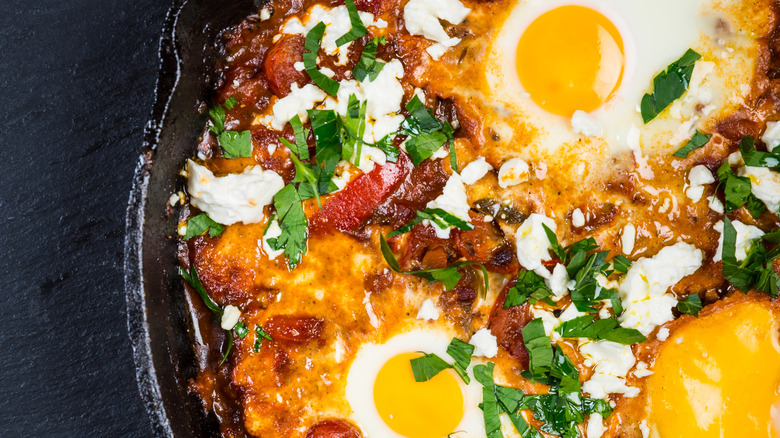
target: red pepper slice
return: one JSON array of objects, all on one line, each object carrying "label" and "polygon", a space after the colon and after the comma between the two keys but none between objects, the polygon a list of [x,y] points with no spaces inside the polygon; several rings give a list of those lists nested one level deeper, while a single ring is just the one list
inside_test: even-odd
[{"label": "red pepper slice", "polygon": [[401,153],[396,163],[389,162],[381,166],[376,165],[372,171],[362,175],[352,181],[341,191],[337,193],[318,211],[310,218],[310,229],[314,231],[324,229],[335,228],[343,232],[355,230],[367,220],[378,206],[391,194],[395,191],[413,167],[408,155]]}]

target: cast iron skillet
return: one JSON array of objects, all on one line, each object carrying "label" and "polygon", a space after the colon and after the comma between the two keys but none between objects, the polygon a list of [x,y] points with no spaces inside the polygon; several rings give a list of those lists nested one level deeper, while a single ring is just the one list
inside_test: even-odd
[{"label": "cast iron skillet", "polygon": [[165,20],[159,48],[159,68],[155,102],[150,119],[146,126],[143,146],[135,174],[127,213],[124,264],[129,333],[133,348],[140,393],[151,420],[154,435],[158,437],[220,437],[217,420],[213,414],[206,415],[197,396],[188,390],[189,380],[195,376],[197,369],[191,341],[188,334],[189,319],[184,300],[183,287],[177,273],[176,242],[176,216],[166,217],[166,202],[181,182],[178,173],[187,158],[193,154],[207,117],[197,110],[208,98],[208,91],[212,83],[214,60],[217,55],[216,42],[221,30],[236,24],[268,0],[175,0]]}]

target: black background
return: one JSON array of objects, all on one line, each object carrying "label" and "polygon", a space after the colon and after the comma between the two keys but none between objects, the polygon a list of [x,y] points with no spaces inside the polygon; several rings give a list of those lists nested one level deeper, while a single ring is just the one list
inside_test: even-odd
[{"label": "black background", "polygon": [[126,208],[134,170],[141,145],[144,125],[151,110],[156,77],[158,41],[169,2],[164,0],[4,0],[0,23],[0,144],[4,153],[0,163],[0,373],[0,437],[150,437],[151,429],[138,392],[127,329],[122,273],[122,254]]}]

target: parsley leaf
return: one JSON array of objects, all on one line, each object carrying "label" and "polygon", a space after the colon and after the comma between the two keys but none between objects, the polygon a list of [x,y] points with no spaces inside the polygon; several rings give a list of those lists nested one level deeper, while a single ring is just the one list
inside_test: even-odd
[{"label": "parsley leaf", "polygon": [[215,237],[219,235],[224,231],[225,227],[214,221],[205,213],[202,213],[187,220],[187,230],[182,240],[187,240],[194,237],[203,235],[207,230],[210,237]]},{"label": "parsley leaf", "polygon": [[291,149],[290,157],[294,163],[296,170],[296,174],[293,182],[299,182],[308,181],[312,194],[316,197],[318,206],[321,210],[322,206],[319,194],[319,178],[308,164],[304,164],[292,151],[295,146],[285,139],[283,137],[278,139],[286,146]]},{"label": "parsley leaf", "polygon": [[685,314],[689,314],[698,317],[699,312],[702,308],[702,302],[698,294],[692,294],[679,301],[676,307],[679,312]]},{"label": "parsley leaf", "polygon": [[383,62],[376,59],[377,46],[386,44],[386,40],[384,36],[381,37],[376,37],[365,46],[360,59],[353,70],[353,76],[357,81],[362,82],[368,77],[370,81],[374,81],[386,64]]},{"label": "parsley leaf", "polygon": [[442,371],[451,367],[452,366],[435,354],[424,353],[422,357],[411,359],[410,362],[413,374],[416,382],[424,382],[430,380]]},{"label": "parsley leaf", "polygon": [[632,263],[628,258],[621,254],[614,257],[612,261],[613,265],[615,271],[623,274],[627,273],[629,268],[631,267]]},{"label": "parsley leaf", "polygon": [[384,236],[380,235],[380,248],[386,262],[395,273],[411,274],[426,279],[431,283],[437,281],[441,282],[445,286],[445,290],[449,291],[456,286],[462,276],[458,268],[469,266],[480,266],[484,281],[484,289],[483,293],[487,293],[489,286],[489,278],[486,268],[481,264],[475,262],[465,261],[457,262],[447,267],[443,268],[414,271],[405,271],[401,270],[400,266]]},{"label": "parsley leaf", "polygon": [[309,150],[307,142],[307,138],[309,134],[309,130],[304,128],[299,116],[296,114],[289,122],[293,130],[295,138],[295,145],[284,139],[282,139],[286,146],[302,160],[307,160],[310,158],[309,154]]},{"label": "parsley leaf", "polygon": [[360,17],[355,4],[353,0],[345,0],[345,5],[348,11],[351,25],[351,29],[336,40],[336,45],[341,46],[364,36],[368,32]]},{"label": "parsley leaf", "polygon": [[241,339],[242,339],[248,334],[249,330],[246,326],[242,321],[238,321],[233,328],[233,330],[237,336]]},{"label": "parsley leaf", "polygon": [[225,101],[224,106],[216,105],[208,110],[212,124],[208,129],[217,136],[218,142],[223,149],[226,158],[251,157],[252,153],[251,134],[248,130],[244,131],[225,131],[225,107],[229,110],[233,108],[236,104],[235,100],[232,96]]},{"label": "parsley leaf", "polygon": [[768,251],[758,238],[753,242],[745,260],[740,263],[735,257],[737,233],[729,218],[724,218],[722,261],[723,265],[723,275],[732,285],[746,293],[753,288],[768,294],[773,297],[777,297],[780,289],[780,278],[773,268],[773,261],[780,256],[780,246]]},{"label": "parsley leaf", "polygon": [[411,115],[401,124],[402,132],[408,136],[406,143],[406,149],[416,167],[423,161],[429,158],[446,143],[452,141],[454,131],[452,127],[449,123],[440,121],[434,117],[432,111],[426,108],[418,96],[415,95],[405,106]]},{"label": "parsley leaf", "polygon": [[712,136],[711,134],[705,134],[697,130],[692,138],[681,148],[672,155],[676,157],[685,158],[694,150],[702,147],[708,143]]},{"label": "parsley leaf", "polygon": [[417,211],[417,217],[408,224],[393,231],[386,236],[388,239],[395,236],[407,233],[418,224],[426,219],[436,224],[442,229],[448,226],[455,227],[464,230],[473,230],[475,226],[453,215],[442,209],[438,208],[434,209],[428,208],[423,211]]},{"label": "parsley leaf", "polygon": [[647,338],[635,329],[618,327],[618,320],[615,318],[599,319],[594,321],[593,315],[584,315],[564,322],[554,330],[562,335],[562,337],[577,338],[588,338],[600,340],[606,340],[626,345],[644,342]]},{"label": "parsley leaf", "polygon": [[654,89],[652,93],[645,94],[641,101],[640,107],[643,120],[645,124],[652,120],[672,103],[683,95],[688,88],[696,61],[702,57],[690,48],[681,58],[668,66],[666,70],[656,75],[653,81],[653,85]]},{"label": "parsley leaf", "polygon": [[749,178],[739,176],[733,173],[728,162],[724,162],[717,171],[719,186],[723,186],[725,198],[725,211],[729,213],[744,205],[750,212],[753,217],[757,218],[762,214],[766,207],[751,191],[751,183]]},{"label": "parsley leaf", "polygon": [[269,341],[274,342],[273,338],[267,333],[264,330],[260,325],[256,325],[255,331],[256,335],[256,339],[252,349],[255,353],[259,352],[261,345],[263,339],[267,339]]},{"label": "parsley leaf", "polygon": [[213,314],[219,318],[222,316],[223,311],[210,297],[200,281],[197,271],[193,264],[191,267],[189,272],[180,267],[179,272],[180,276],[197,292],[209,310],[211,310]]},{"label": "parsley leaf", "polygon": [[513,285],[507,292],[503,307],[508,308],[521,305],[528,301],[533,304],[541,300],[553,306],[554,304],[550,297],[554,295],[541,276],[532,271],[521,271],[515,280]]},{"label": "parsley leaf", "polygon": [[211,108],[210,107],[208,111],[212,124],[208,130],[217,135],[224,131],[225,127],[225,109],[220,105],[216,105]]},{"label": "parsley leaf", "polygon": [[299,264],[307,249],[308,229],[307,231],[308,222],[303,210],[301,199],[298,192],[292,184],[288,184],[274,196],[274,205],[276,209],[281,231],[281,235],[276,238],[269,238],[268,243],[271,248],[275,250],[279,250],[284,249],[285,256],[288,260],[288,264],[291,270]]},{"label": "parsley leaf", "polygon": [[317,57],[326,26],[323,22],[320,22],[310,30],[306,35],[304,47],[305,50],[302,56],[305,70],[308,75],[316,85],[332,96],[336,96],[339,89],[339,83],[323,74],[317,67]]},{"label": "parsley leaf", "polygon": [[455,371],[463,380],[467,385],[471,382],[466,370],[471,361],[471,358],[475,349],[475,346],[455,338],[453,338],[448,346],[446,351],[455,361],[452,366]]},{"label": "parsley leaf", "polygon": [[550,338],[545,333],[543,324],[540,317],[529,322],[522,330],[522,335],[524,344],[530,356],[528,370],[531,379],[541,381],[545,380],[552,367],[553,357],[553,351]]},{"label": "parsley leaf", "polygon": [[756,151],[754,144],[754,140],[751,136],[742,137],[739,147],[742,157],[745,162],[746,166],[757,167],[777,167],[780,163],[780,153]]}]

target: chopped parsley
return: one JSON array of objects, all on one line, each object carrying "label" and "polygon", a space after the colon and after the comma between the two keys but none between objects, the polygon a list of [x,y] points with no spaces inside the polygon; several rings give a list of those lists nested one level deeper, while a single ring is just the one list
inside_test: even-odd
[{"label": "chopped parsley", "polygon": [[328,77],[319,70],[317,66],[317,57],[325,30],[327,26],[322,22],[320,22],[310,30],[306,35],[304,47],[305,50],[302,56],[305,70],[307,74],[316,85],[332,96],[336,96],[340,86],[338,82]]},{"label": "chopped parsley", "polygon": [[702,147],[708,143],[712,136],[711,134],[705,134],[697,130],[691,139],[681,148],[672,155],[680,158],[686,158],[693,150],[698,149]]},{"label": "chopped parsley", "polygon": [[483,293],[487,293],[489,282],[489,278],[486,268],[481,264],[475,262],[465,261],[457,262],[444,268],[431,269],[414,271],[402,271],[396,258],[388,244],[384,236],[380,235],[380,249],[385,260],[392,270],[397,273],[410,274],[428,280],[429,283],[440,282],[445,286],[445,290],[449,291],[456,286],[462,276],[458,269],[469,266],[477,266],[481,269],[484,281],[484,289]]},{"label": "chopped parsley", "polygon": [[345,0],[345,5],[348,11],[350,20],[351,28],[348,32],[341,36],[336,41],[336,45],[339,46],[349,43],[366,35],[367,30],[360,17],[359,13],[353,0]]},{"label": "chopped parsley", "polygon": [[687,91],[696,62],[702,57],[690,48],[681,58],[668,66],[666,70],[656,75],[653,81],[653,91],[643,96],[640,106],[642,118],[645,124],[652,120],[673,102],[680,97]]},{"label": "chopped parsley", "polygon": [[417,211],[417,217],[408,224],[393,231],[385,237],[388,238],[407,233],[418,224],[424,220],[428,220],[437,225],[440,229],[445,229],[450,226],[458,228],[462,230],[473,230],[475,226],[453,215],[442,209],[438,208],[433,209],[428,208],[423,211]]},{"label": "chopped parsley", "polygon": [[253,347],[253,351],[256,353],[259,352],[261,345],[263,339],[273,342],[273,338],[266,332],[264,330],[260,325],[256,325],[255,331],[256,337]]},{"label": "chopped parsley", "polygon": [[628,259],[628,258],[621,254],[614,257],[612,261],[614,270],[619,273],[626,274],[633,263]]},{"label": "chopped parsley", "polygon": [[[737,233],[731,221],[726,217],[724,221],[722,258],[723,262],[723,275],[732,285],[746,293],[753,288],[777,298],[780,287],[780,278],[773,268],[773,261],[780,256],[780,245],[770,251],[762,244],[761,239],[756,239],[751,246],[744,261],[738,262],[735,255]],[[772,232],[768,241],[772,242],[777,235]]]},{"label": "chopped parsley", "polygon": [[[429,158],[446,143],[450,142],[450,148],[454,148],[452,143],[454,130],[449,123],[440,121],[434,117],[432,111],[426,108],[416,94],[405,106],[411,115],[401,125],[402,133],[408,136],[406,143],[406,149],[416,167],[423,161]],[[457,165],[452,169],[457,171]]]},{"label": "chopped parsley", "polygon": [[728,162],[724,162],[717,171],[718,181],[718,187],[723,187],[725,198],[724,208],[727,214],[743,206],[749,211],[754,218],[758,218],[766,209],[765,205],[751,192],[751,183],[749,178],[736,175],[732,171]]},{"label": "chopped parsley", "polygon": [[229,131],[225,130],[225,109],[229,110],[233,108],[237,103],[232,96],[225,101],[223,105],[216,105],[209,109],[208,113],[212,123],[208,130],[217,136],[218,142],[224,152],[224,156],[227,158],[252,157],[251,133],[247,130],[243,131]]},{"label": "chopped parsley", "polygon": [[635,329],[619,327],[617,318],[597,319],[596,321],[592,315],[585,315],[564,322],[554,330],[563,337],[574,338],[589,338],[599,340],[605,340],[627,345],[644,342],[646,338],[642,333]]},{"label": "chopped parsley", "polygon": [[702,308],[702,303],[701,299],[698,294],[691,294],[685,298],[678,301],[676,308],[680,313],[685,314],[689,314],[698,317],[699,312]]},{"label": "chopped parsley", "polygon": [[187,240],[191,238],[203,235],[207,230],[210,237],[215,237],[220,235],[224,231],[225,227],[222,225],[214,221],[205,213],[201,213],[191,218],[187,221],[187,230],[182,240]]},{"label": "chopped parsley", "polygon": [[742,137],[739,147],[741,154],[746,166],[757,167],[778,167],[780,164],[780,153],[757,151],[754,144],[754,140],[751,136]]},{"label": "chopped parsley", "polygon": [[416,382],[424,382],[431,379],[443,370],[453,368],[456,372],[466,384],[470,384],[470,378],[467,373],[466,369],[470,363],[475,347],[454,337],[447,348],[447,353],[456,361],[451,365],[435,354],[424,353],[422,357],[411,359],[410,362],[414,377]]},{"label": "chopped parsley", "polygon": [[[218,320],[221,320],[224,310],[220,307],[212,300],[199,279],[197,270],[194,265],[188,271],[179,266],[179,274],[198,294],[206,306]],[[243,322],[239,321],[232,329],[227,331],[227,346],[224,354],[218,365],[222,365],[226,360],[232,348],[234,337],[244,338],[248,332],[248,330]]]},{"label": "chopped parsley", "polygon": [[555,303],[550,298],[553,294],[541,276],[532,271],[521,271],[515,280],[513,285],[507,292],[503,307],[508,308],[521,305],[528,301],[533,304],[540,300],[552,305]]},{"label": "chopped parsley", "polygon": [[266,241],[274,251],[283,250],[291,270],[300,263],[307,250],[308,222],[303,209],[301,197],[294,185],[288,184],[274,196],[273,200],[282,234],[275,238],[270,238]]},{"label": "chopped parsley", "polygon": [[384,36],[381,37],[376,37],[365,46],[360,59],[353,70],[353,77],[360,82],[362,82],[368,77],[369,81],[374,81],[386,64],[386,63],[376,59],[376,53],[379,45],[387,44]]}]

